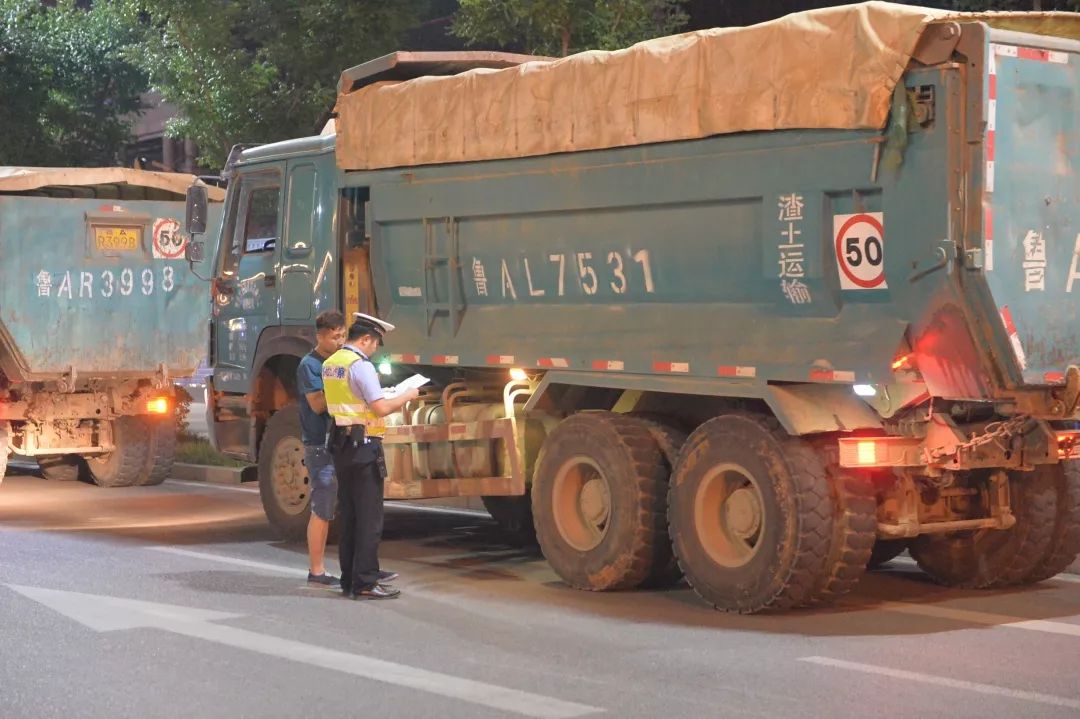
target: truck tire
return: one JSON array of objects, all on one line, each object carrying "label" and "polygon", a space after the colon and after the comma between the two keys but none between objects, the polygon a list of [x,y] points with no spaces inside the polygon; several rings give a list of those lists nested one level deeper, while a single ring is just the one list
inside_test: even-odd
[{"label": "truck tire", "polygon": [[811,604],[834,602],[851,590],[864,575],[875,545],[877,525],[877,504],[871,477],[833,465],[827,468],[828,483],[832,505],[832,538],[824,566],[811,600]]},{"label": "truck tire", "polygon": [[663,493],[666,485],[666,473],[659,447],[641,423],[627,417],[605,412],[588,412],[567,417],[548,435],[540,451],[532,486],[532,507],[538,542],[545,557],[559,576],[574,588],[596,591],[625,589],[638,586],[648,578],[664,539]]},{"label": "truck tire", "polygon": [[887,563],[907,550],[910,540],[904,539],[900,539],[888,540],[882,539],[876,541],[867,564],[867,568],[871,570],[875,569]]},{"label": "truck tire", "polygon": [[122,416],[113,421],[113,437],[115,449],[108,454],[85,457],[91,478],[99,487],[123,487],[135,485],[142,476],[150,452],[151,438],[148,426],[140,417],[130,416]]},{"label": "truck tire", "polygon": [[832,505],[824,461],[814,449],[801,440],[787,436],[772,418],[730,413],[710,420],[691,433],[678,458],[670,483],[669,518],[675,554],[690,586],[705,600],[721,611],[744,613],[789,609],[807,603],[822,584],[833,535]]},{"label": "truck tire", "polygon": [[154,418],[148,417],[142,419],[147,425],[151,440],[150,450],[148,454],[146,468],[135,485],[142,486],[153,486],[160,485],[171,474],[174,462],[177,442],[175,420],[172,416]]},{"label": "truck tire", "polygon": [[973,589],[1013,585],[1028,581],[1036,566],[1050,550],[1057,511],[1057,488],[1052,475],[1046,472],[1009,472],[1010,505],[1017,522],[1008,530],[987,530],[921,535],[910,542],[909,551],[920,567],[935,582],[945,586]]},{"label": "truck tire", "polygon": [[37,463],[44,478],[51,481],[74,481],[86,476],[87,468],[83,459],[79,455],[66,454],[68,455],[38,456]]},{"label": "truck tire", "polygon": [[1067,569],[1080,555],[1080,460],[1065,460],[1056,465],[1045,466],[1035,471],[1043,471],[1051,475],[1057,489],[1056,498],[1056,512],[1049,549],[1032,571],[1025,579],[1025,583],[1033,583],[1048,579]]},{"label": "truck tire", "polygon": [[265,514],[274,533],[282,540],[297,541],[305,538],[310,514],[310,482],[304,462],[304,456],[298,407],[294,403],[279,410],[268,420],[258,453],[258,471],[260,495]]},{"label": "truck tire", "polygon": [[[646,428],[657,444],[665,464],[665,477],[669,480],[680,451],[688,436],[685,431],[674,426],[670,421],[655,415],[634,415],[632,417]],[[641,586],[648,588],[663,588],[673,586],[682,580],[683,575],[674,554],[667,522],[667,487],[663,491],[664,503],[663,544],[657,548],[654,565],[651,569],[649,576]]]}]

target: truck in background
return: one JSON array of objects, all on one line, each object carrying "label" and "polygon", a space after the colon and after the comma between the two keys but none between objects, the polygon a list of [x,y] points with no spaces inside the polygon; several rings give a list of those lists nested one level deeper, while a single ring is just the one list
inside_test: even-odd
[{"label": "truck in background", "polygon": [[[172,378],[190,375],[206,351],[209,286],[190,273],[185,258],[187,238],[182,229],[184,197],[195,176],[117,168],[32,168],[4,167],[0,169],[0,247],[4,280],[0,285],[0,470],[5,469],[10,453],[36,459],[46,479],[71,480],[86,476],[100,486],[154,485],[163,481],[171,471],[176,441]],[[208,188],[211,216],[220,221],[221,188]]]},{"label": "truck in background", "polygon": [[[1080,553],[1080,468],[1073,456],[1080,385],[1080,323],[1072,298],[1078,255],[1077,154],[1073,98],[1080,85],[1080,42],[1060,37],[1019,33],[973,18],[922,25],[906,71],[885,97],[889,126],[741,132],[557,154],[363,168],[365,157],[344,156],[340,133],[247,149],[234,158],[214,278],[208,410],[218,450],[258,464],[261,495],[270,524],[284,537],[299,537],[307,523],[308,497],[296,404],[295,366],[312,345],[314,315],[327,307],[378,313],[397,325],[380,368],[395,378],[416,370],[435,380],[419,400],[394,417],[385,440],[390,467],[385,496],[398,499],[480,495],[501,522],[532,526],[550,566],[571,586],[590,590],[625,589],[686,579],[705,600],[724,611],[755,612],[830,602],[852,588],[866,567],[907,549],[932,579],[950,586],[989,587],[1039,582],[1061,571]],[[434,112],[397,81],[427,72],[452,75],[484,64],[464,55],[396,54],[344,72],[340,92],[388,92],[401,112]],[[416,116],[368,118],[370,128],[407,127],[402,144],[423,141]],[[489,107],[463,91],[460,107]],[[849,12],[883,12],[879,2]],[[521,76],[546,72],[534,63]]]}]

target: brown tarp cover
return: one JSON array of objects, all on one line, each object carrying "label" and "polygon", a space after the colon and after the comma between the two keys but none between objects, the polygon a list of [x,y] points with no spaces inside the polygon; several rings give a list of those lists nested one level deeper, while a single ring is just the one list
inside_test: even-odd
[{"label": "brown tarp cover", "polygon": [[755,26],[704,30],[646,41],[616,52],[589,51],[551,62],[532,62],[502,70],[477,69],[457,75],[372,84],[338,97],[337,162],[344,169],[368,169],[540,155],[697,138],[733,132],[801,128],[879,128],[885,125],[893,91],[928,23],[951,20],[980,20],[1004,29],[1080,39],[1080,13],[959,13],[881,2],[870,2],[793,14]]},{"label": "brown tarp cover", "polygon": [[[134,187],[151,188],[184,196],[189,186],[196,183],[202,184],[196,176],[188,174],[146,171],[120,167],[83,168],[13,167],[0,167],[0,192],[28,192],[51,187],[81,187],[105,185],[128,185]],[[207,185],[208,198],[212,201],[224,201],[225,189]]]}]

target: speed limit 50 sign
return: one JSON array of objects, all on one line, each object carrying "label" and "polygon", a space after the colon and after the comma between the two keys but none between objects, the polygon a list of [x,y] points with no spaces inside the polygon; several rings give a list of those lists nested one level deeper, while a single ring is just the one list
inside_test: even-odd
[{"label": "speed limit 50 sign", "polygon": [[834,244],[841,289],[846,290],[865,290],[886,289],[884,243],[883,212],[834,215]]},{"label": "speed limit 50 sign", "polygon": [[172,260],[183,258],[187,241],[186,235],[182,233],[179,221],[171,218],[159,218],[153,223],[152,246],[152,258]]}]

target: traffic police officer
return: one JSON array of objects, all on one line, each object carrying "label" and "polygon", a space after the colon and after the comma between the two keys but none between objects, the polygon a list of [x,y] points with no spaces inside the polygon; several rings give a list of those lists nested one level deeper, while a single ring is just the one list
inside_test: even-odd
[{"label": "traffic police officer", "polygon": [[389,599],[400,595],[399,590],[381,583],[391,581],[397,575],[379,570],[378,549],[383,527],[383,490],[386,468],[382,439],[385,433],[384,417],[400,409],[419,394],[415,388],[391,398],[385,398],[377,373],[370,359],[394,325],[369,315],[356,312],[344,346],[324,361],[322,373],[327,407],[334,421],[327,439],[337,475],[340,530],[339,556],[343,594],[354,599]]}]

